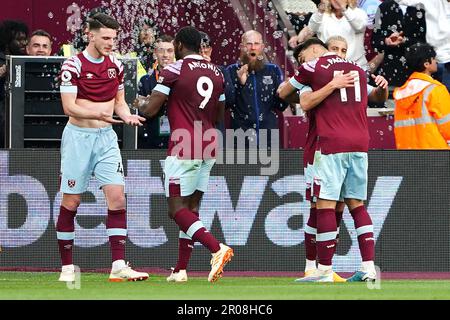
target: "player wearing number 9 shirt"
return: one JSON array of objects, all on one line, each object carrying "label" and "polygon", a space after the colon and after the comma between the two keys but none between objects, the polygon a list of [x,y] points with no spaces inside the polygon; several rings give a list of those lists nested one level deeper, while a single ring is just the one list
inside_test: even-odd
[{"label": "player wearing number 9 shirt", "polygon": [[214,125],[223,116],[224,104],[224,78],[218,67],[204,59],[199,53],[201,41],[201,36],[198,30],[193,27],[183,27],[175,36],[174,45],[177,62],[167,66],[160,74],[159,83],[154,89],[150,97],[135,103],[143,114],[150,117],[156,114],[167,99],[168,116],[171,132],[167,156],[164,165],[165,190],[168,201],[169,215],[179,227],[179,251],[178,262],[172,273],[167,280],[180,282],[187,280],[186,270],[195,240],[209,249],[212,255],[211,264],[211,271],[207,280],[214,283],[221,277],[224,265],[231,260],[234,251],[229,247],[219,242],[204,226],[198,216],[200,201],[207,188],[210,172],[215,162],[215,153],[217,146],[217,132]]},{"label": "player wearing number 9 shirt", "polygon": [[367,157],[369,138],[366,112],[367,102],[367,82],[365,72],[354,63],[341,58],[327,50],[323,43],[312,41],[302,47],[302,54],[307,62],[301,65],[294,78],[289,83],[295,87],[302,85],[310,85],[314,92],[325,86],[337,73],[353,74],[354,82],[352,87],[335,90],[314,109],[314,114],[317,132],[316,149],[314,156],[314,174],[313,195],[317,197],[317,230],[316,241],[319,264],[316,272],[310,276],[302,279],[304,281],[332,282],[332,259],[335,249],[335,240],[337,229],[335,214],[336,203],[340,198],[344,198],[354,220],[363,262],[361,269],[349,281],[374,280],[376,276],[374,264],[374,242],[372,222],[362,202],[366,199],[367,189],[367,170],[368,164]]}]

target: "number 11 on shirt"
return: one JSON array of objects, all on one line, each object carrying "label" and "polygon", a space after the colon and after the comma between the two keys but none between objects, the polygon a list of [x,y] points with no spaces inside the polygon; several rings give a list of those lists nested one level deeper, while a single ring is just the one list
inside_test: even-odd
[{"label": "number 11 on shirt", "polygon": [[[355,101],[357,102],[361,102],[361,95],[360,80],[358,71],[354,70],[349,72],[351,73],[350,74],[354,76],[354,83],[355,97]],[[341,88],[340,90],[341,102],[347,102],[347,88]],[[338,70],[334,71],[334,76],[338,75],[342,75],[344,71],[336,71]]]}]

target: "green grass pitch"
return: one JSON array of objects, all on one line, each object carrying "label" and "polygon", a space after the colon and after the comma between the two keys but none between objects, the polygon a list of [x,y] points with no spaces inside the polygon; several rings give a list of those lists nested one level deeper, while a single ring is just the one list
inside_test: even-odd
[{"label": "green grass pitch", "polygon": [[69,289],[66,284],[57,281],[58,273],[42,272],[0,272],[0,300],[94,300],[98,299],[107,300],[111,299],[126,300],[269,300],[326,300],[330,299],[395,300],[415,300],[450,299],[450,280],[381,280],[380,289],[369,289],[365,283],[333,283],[329,284],[313,283],[300,284],[294,282],[294,278],[280,277],[226,277],[226,275],[216,283],[212,284],[207,281],[206,277],[190,277],[188,283],[167,283],[165,276],[151,275],[147,281],[133,282],[111,283],[107,281],[108,274],[98,273],[81,273],[81,289]]}]

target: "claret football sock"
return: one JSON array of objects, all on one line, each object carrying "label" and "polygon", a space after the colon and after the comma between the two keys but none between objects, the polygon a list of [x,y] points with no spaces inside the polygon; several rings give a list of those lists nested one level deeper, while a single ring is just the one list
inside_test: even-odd
[{"label": "claret football sock", "polygon": [[174,220],[183,232],[187,234],[193,241],[197,241],[209,249],[210,252],[213,253],[218,252],[220,248],[219,243],[206,229],[203,224],[195,214],[187,208],[184,208],[175,213]]},{"label": "claret football sock", "polygon": [[59,250],[61,258],[62,265],[73,265],[72,256],[73,244],[75,235],[74,228],[74,219],[77,212],[69,210],[63,206],[61,206],[59,215],[56,227],[58,243]]},{"label": "claret football sock", "polygon": [[316,209],[317,215],[317,233],[316,237],[318,260],[319,264],[326,266],[331,266],[332,262],[332,258],[335,250],[336,242],[336,229],[335,209]]},{"label": "claret football sock", "polygon": [[[180,229],[179,235],[178,258],[177,264],[173,270],[174,273],[178,273],[181,270],[186,270],[194,247],[194,241],[185,233],[181,230]],[[199,217],[199,213],[195,211],[192,211],[192,213]]]},{"label": "claret football sock", "polygon": [[350,212],[354,221],[356,231],[360,250],[362,259],[362,261],[373,261],[375,254],[375,244],[373,230],[373,226],[372,221],[365,207],[366,206],[360,206],[350,211]]},{"label": "claret football sock", "polygon": [[[178,251],[178,260],[173,272],[177,273],[181,270],[186,270],[190,259],[194,244],[194,241],[191,239],[187,239],[188,236],[182,231],[180,230],[179,244]],[[182,237],[187,237],[185,238]]]},{"label": "claret football sock", "polygon": [[111,251],[112,261],[121,260],[125,260],[125,249],[127,234],[126,209],[122,209],[120,210],[108,210],[108,213],[106,221],[107,234],[108,234],[110,246]]},{"label": "claret football sock", "polygon": [[316,209],[314,208],[310,208],[310,213],[307,224],[306,223],[305,230],[305,243],[306,259],[309,260],[313,260],[315,261],[317,256],[316,241],[316,236],[317,230],[316,223],[317,225],[316,218]]}]

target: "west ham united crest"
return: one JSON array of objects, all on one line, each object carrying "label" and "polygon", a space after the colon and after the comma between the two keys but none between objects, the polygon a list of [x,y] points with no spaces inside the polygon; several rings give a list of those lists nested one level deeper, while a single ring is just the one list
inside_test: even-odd
[{"label": "west ham united crest", "polygon": [[108,70],[108,74],[109,78],[116,78],[116,70],[112,68],[111,68],[109,69]]},{"label": "west ham united crest", "polygon": [[68,186],[71,188],[75,187],[76,181],[71,179],[69,179],[68,182]]}]

